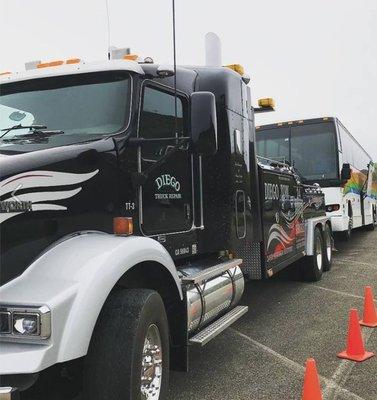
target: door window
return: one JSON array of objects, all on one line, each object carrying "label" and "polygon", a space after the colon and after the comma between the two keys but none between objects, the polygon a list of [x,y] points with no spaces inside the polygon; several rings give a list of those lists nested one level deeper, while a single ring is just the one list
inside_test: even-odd
[{"label": "door window", "polygon": [[[192,205],[191,156],[186,148],[178,147],[175,140],[163,140],[144,143],[141,149],[141,170],[148,176],[142,186],[142,230],[149,235],[161,233],[177,232],[189,230],[192,226],[193,217],[192,212]],[[187,123],[185,99],[180,97],[176,100],[174,94],[155,87],[145,87],[140,120],[139,137],[146,139],[173,139],[184,135]],[[177,113],[177,120],[174,118]]]},{"label": "door window", "polygon": [[[167,138],[173,138],[183,136],[183,108],[182,99],[178,97],[176,104],[174,95],[151,87],[145,87],[143,101],[143,105],[140,124],[139,136],[146,139]],[[153,163],[167,153],[174,145],[174,141],[156,144],[155,142],[148,146],[144,146],[142,150],[142,157],[144,164]],[[177,122],[175,119],[175,103],[177,106]]]}]

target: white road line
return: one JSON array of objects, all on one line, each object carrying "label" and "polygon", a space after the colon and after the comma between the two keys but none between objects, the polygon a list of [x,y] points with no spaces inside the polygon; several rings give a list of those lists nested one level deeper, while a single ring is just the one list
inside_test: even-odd
[{"label": "white road line", "polygon": [[333,260],[337,263],[350,263],[363,266],[370,267],[374,269],[377,269],[377,265],[369,263],[358,261],[348,258],[337,258]]},{"label": "white road line", "polygon": [[[272,356],[276,358],[284,364],[299,374],[303,375],[305,371],[305,367],[294,361],[284,356],[270,348],[255,340],[233,328],[228,328],[228,330],[233,332],[237,335],[245,339],[251,343],[256,347],[262,350]],[[343,395],[343,400],[366,400],[361,397],[346,389],[339,386],[339,384],[331,379],[320,376],[320,378],[326,385],[325,391],[328,387],[330,389],[334,388],[337,394],[340,393]],[[327,400],[325,396],[323,400]]]},{"label": "white road line", "polygon": [[314,285],[310,285],[310,287],[314,287],[319,289],[327,291],[340,295],[348,297],[351,297],[359,299],[363,299],[363,296],[356,295],[351,293],[340,291],[332,289],[317,285],[318,284],[312,284]]},{"label": "white road line", "polygon": [[[339,388],[347,382],[348,378],[352,371],[356,363],[348,360],[342,360],[332,376],[330,381],[335,383],[335,385],[326,385],[323,394],[323,400],[336,400],[338,394],[340,393]],[[366,345],[374,330],[368,329],[363,329],[363,334],[364,342]]]}]

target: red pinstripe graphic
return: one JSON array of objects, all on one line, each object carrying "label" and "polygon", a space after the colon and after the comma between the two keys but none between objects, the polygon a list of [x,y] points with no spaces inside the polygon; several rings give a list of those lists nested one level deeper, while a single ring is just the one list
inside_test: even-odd
[{"label": "red pinstripe graphic", "polygon": [[16,178],[2,185],[2,187],[7,185],[8,184],[17,180],[22,179],[28,177],[53,177],[50,175],[23,175],[23,176]]}]

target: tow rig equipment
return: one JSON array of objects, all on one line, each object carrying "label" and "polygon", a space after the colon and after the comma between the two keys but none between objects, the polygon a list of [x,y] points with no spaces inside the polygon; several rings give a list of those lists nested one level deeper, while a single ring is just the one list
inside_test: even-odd
[{"label": "tow rig equipment", "polygon": [[124,58],[89,64],[79,60],[28,63],[26,72],[1,75],[1,130],[20,124],[60,131],[59,135],[32,135],[28,128],[11,130],[0,140],[1,166],[1,226],[0,351],[1,399],[14,399],[18,392],[40,382],[40,377],[62,371],[62,375],[80,377],[84,399],[159,399],[167,392],[168,369],[187,370],[189,345],[203,346],[247,312],[248,305],[239,305],[246,280],[268,278],[298,260],[304,278],[317,281],[331,265],[331,227],[325,213],[323,195],[319,186],[305,186],[290,165],[255,157],[254,112],[274,109],[272,99],[261,100],[257,111],[252,108],[249,81],[241,66],[177,67],[175,77],[173,68],[156,65],[150,58],[131,57],[128,50]]}]

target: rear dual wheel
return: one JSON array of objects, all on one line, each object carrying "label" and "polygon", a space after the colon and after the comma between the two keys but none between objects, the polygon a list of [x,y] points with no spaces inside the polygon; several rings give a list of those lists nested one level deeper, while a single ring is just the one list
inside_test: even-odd
[{"label": "rear dual wheel", "polygon": [[333,241],[332,232],[331,228],[329,224],[326,224],[323,231],[323,269],[324,271],[328,271],[331,269],[332,265],[332,261]]},{"label": "rear dual wheel", "polygon": [[313,255],[305,257],[301,266],[301,270],[303,278],[308,281],[317,281],[321,280],[324,271],[330,271],[332,264],[332,233],[330,225],[326,224],[322,232],[319,227],[315,227],[314,236],[314,244]]},{"label": "rear dual wheel", "polygon": [[318,281],[321,279],[324,269],[324,258],[323,256],[324,244],[322,233],[320,229],[316,226],[314,233],[314,244],[313,255],[305,257],[301,266],[301,270],[302,276],[304,280],[311,281]]}]

